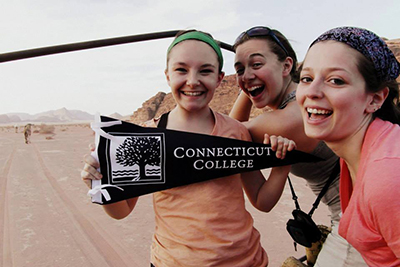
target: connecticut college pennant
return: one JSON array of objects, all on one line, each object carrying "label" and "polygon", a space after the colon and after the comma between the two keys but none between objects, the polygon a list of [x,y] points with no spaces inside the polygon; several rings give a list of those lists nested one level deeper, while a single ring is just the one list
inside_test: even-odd
[{"label": "connecticut college pennant", "polygon": [[92,180],[92,189],[88,192],[92,197],[92,203],[107,204],[158,191],[249,171],[258,170],[276,166],[281,166],[301,162],[319,161],[319,158],[303,152],[297,151],[288,152],[285,159],[281,160],[275,157],[275,153],[268,145],[227,138],[156,128],[148,128],[102,116],[99,116],[92,125],[92,129],[96,132],[96,150],[91,154],[100,162],[100,171],[104,177],[100,180]]}]

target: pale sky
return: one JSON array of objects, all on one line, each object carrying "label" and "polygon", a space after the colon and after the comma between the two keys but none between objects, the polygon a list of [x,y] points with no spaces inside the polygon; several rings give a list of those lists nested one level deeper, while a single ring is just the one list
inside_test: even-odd
[{"label": "pale sky", "polygon": [[[66,1],[46,0],[35,0],[3,1],[0,10],[0,53],[85,41],[162,31],[186,29],[196,29],[209,32],[217,39],[231,44],[241,32],[253,26],[262,25],[277,29],[289,39],[297,54],[299,61],[303,60],[309,44],[319,35],[329,29],[339,26],[356,26],[366,28],[381,36],[391,39],[400,39],[400,1],[396,0],[365,1],[355,0],[341,0],[331,1],[313,0],[309,1],[267,0],[247,1],[229,0],[201,0],[195,1],[171,0],[70,0]],[[82,110],[93,114],[97,112],[106,115],[117,112],[123,115],[131,114],[146,100],[160,91],[170,92],[164,76],[166,50],[172,39],[164,39],[74,52],[9,62],[0,63],[0,114],[15,112],[24,112],[32,114],[62,108]],[[234,54],[224,50],[225,63],[224,70],[227,75],[234,74],[233,62]]]}]

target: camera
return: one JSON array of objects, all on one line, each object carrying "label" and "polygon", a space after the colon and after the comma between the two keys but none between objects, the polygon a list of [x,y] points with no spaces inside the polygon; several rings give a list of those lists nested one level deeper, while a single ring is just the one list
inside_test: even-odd
[{"label": "camera", "polygon": [[289,219],[287,223],[287,230],[295,242],[309,248],[311,247],[313,243],[321,239],[321,233],[319,229],[309,214],[304,213],[302,210],[297,209],[292,212],[294,219]]}]

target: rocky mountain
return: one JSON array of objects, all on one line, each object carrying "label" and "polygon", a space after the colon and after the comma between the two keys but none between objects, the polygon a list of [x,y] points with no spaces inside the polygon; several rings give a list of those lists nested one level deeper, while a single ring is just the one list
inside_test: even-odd
[{"label": "rocky mountain", "polygon": [[[171,93],[158,92],[155,96],[152,97],[148,100],[143,103],[141,108],[140,108],[134,112],[130,119],[131,122],[139,124],[143,122],[159,116],[164,113],[174,108],[176,104],[173,98]],[[212,101],[210,103],[210,107],[214,110],[224,114],[229,114],[230,111],[237,97],[239,92],[239,88],[236,83],[235,75],[227,75],[222,82],[221,85],[217,88]],[[252,109],[251,118],[263,112],[262,110],[258,110],[254,108]]]},{"label": "rocky mountain", "polygon": [[[135,111],[129,120],[134,123],[140,123],[159,116],[164,113],[174,108],[176,104],[175,103],[171,93],[160,92],[143,103],[141,108]],[[226,114],[228,115],[237,97],[240,88],[236,84],[235,75],[227,75],[216,91],[213,99],[210,104],[211,108],[216,111]],[[389,40],[385,39],[389,47],[396,56],[397,59],[400,63],[400,39]],[[253,107],[251,117],[254,117],[263,112],[263,110],[258,110]],[[400,77],[396,80],[400,83]]]}]

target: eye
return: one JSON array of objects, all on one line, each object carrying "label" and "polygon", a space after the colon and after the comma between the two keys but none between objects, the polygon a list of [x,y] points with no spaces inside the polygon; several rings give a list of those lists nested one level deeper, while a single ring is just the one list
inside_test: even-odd
[{"label": "eye", "polygon": [[262,65],[262,63],[258,62],[254,63],[252,65],[253,68],[260,68]]},{"label": "eye", "polygon": [[236,70],[236,74],[239,76],[243,74],[244,72],[244,68],[237,68]]},{"label": "eye", "polygon": [[176,68],[175,71],[182,73],[186,73],[188,71],[184,68]]},{"label": "eye", "polygon": [[344,85],[345,83],[342,79],[338,78],[333,78],[329,80],[329,82],[335,85],[341,86],[339,85]]},{"label": "eye", "polygon": [[215,71],[213,69],[209,69],[207,68],[200,71],[201,74],[207,74],[212,73]]},{"label": "eye", "polygon": [[312,82],[312,78],[308,76],[302,76],[304,77],[300,77],[300,82],[303,83],[311,83]]}]

